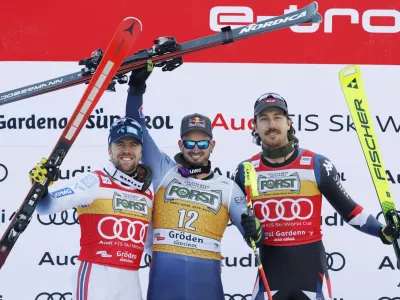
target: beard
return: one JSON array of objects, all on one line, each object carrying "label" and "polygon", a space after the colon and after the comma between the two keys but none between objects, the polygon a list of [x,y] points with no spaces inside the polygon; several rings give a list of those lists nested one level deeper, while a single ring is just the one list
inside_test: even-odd
[{"label": "beard", "polygon": [[113,157],[112,156],[111,161],[117,169],[128,175],[132,173],[137,169],[139,161],[135,158],[134,158],[130,161],[123,161],[117,157]]},{"label": "beard", "polygon": [[[287,140],[286,136],[283,136],[281,132],[277,130],[273,130],[266,132],[264,135],[260,136],[261,141],[263,146],[269,148],[273,149],[282,147],[286,145],[287,144]],[[276,133],[276,135],[273,135],[271,136],[272,133]]]},{"label": "beard", "polygon": [[[193,153],[190,152],[186,153],[184,151],[183,156],[184,160],[192,167],[198,167],[207,166],[209,161],[210,153],[206,153],[202,152],[201,151],[201,156],[198,158],[194,158],[191,156],[195,154]],[[196,153],[196,154],[200,154],[200,153]]]}]

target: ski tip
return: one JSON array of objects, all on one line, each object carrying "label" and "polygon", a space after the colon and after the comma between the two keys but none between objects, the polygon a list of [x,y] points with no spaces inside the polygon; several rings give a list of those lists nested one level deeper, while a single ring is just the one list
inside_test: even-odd
[{"label": "ski tip", "polygon": [[323,21],[321,20],[323,20],[321,15],[318,13],[311,18],[311,19],[304,23],[319,24]]},{"label": "ski tip", "polygon": [[318,6],[319,6],[317,1],[313,1],[312,3],[313,3],[316,11],[318,11]]},{"label": "ski tip", "polygon": [[339,76],[342,78],[359,73],[359,66],[357,65],[352,65],[344,68],[339,72]]},{"label": "ski tip", "polygon": [[132,17],[128,17],[124,19],[123,22],[128,21],[132,22],[131,23],[131,24],[136,23],[140,26],[140,31],[142,31],[142,23],[138,18]]}]

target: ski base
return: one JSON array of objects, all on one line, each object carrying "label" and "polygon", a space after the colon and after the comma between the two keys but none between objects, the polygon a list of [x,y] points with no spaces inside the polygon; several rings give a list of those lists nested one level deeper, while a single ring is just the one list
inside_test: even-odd
[{"label": "ski base", "polygon": [[382,157],[378,144],[377,138],[372,121],[372,118],[368,104],[359,66],[350,66],[341,70],[339,74],[340,83],[355,126],[360,143],[370,172],[373,182],[382,210],[387,225],[391,226],[395,229],[392,236],[394,250],[397,258],[398,264],[400,264],[400,241],[399,237],[400,229],[400,224],[399,215],[396,210],[389,183],[387,179]]},{"label": "ski base", "polygon": [[79,133],[110,82],[117,72],[120,66],[142,30],[141,22],[137,19],[132,17],[127,17],[121,22],[112,39],[101,61],[98,65],[82,97],[48,159],[46,168],[50,166],[49,171],[50,176],[40,183],[34,183],[18,210],[14,215],[8,227],[0,240],[0,268],[2,267],[21,234],[25,231],[31,220],[38,202],[42,197],[50,182],[49,178],[53,178],[52,174],[56,173],[76,138]]}]

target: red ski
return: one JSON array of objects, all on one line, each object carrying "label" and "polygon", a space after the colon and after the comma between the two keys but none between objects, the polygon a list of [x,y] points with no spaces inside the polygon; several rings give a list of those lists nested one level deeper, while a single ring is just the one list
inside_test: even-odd
[{"label": "red ski", "polygon": [[[121,22],[112,39],[88,85],[81,99],[49,157],[47,164],[52,167],[48,171],[52,173],[59,168],[68,152],[85,123],[111,81],[114,77],[142,30],[142,23],[137,19],[132,17],[128,17]],[[50,181],[47,179],[40,183],[34,183],[18,210],[14,215],[9,225],[0,241],[0,268],[2,267],[14,245],[21,234],[26,228],[30,222],[38,201],[42,196]]]}]

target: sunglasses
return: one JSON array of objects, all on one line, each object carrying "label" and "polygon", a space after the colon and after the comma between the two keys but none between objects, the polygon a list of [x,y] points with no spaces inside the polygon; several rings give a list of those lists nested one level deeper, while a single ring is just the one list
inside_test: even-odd
[{"label": "sunglasses", "polygon": [[136,120],[129,118],[122,118],[120,119],[119,119],[112,124],[110,128],[110,131],[114,128],[118,126],[124,125],[129,126],[131,126],[138,129],[142,132],[142,127]]},{"label": "sunglasses", "polygon": [[195,149],[193,148],[197,145],[198,148],[203,150],[209,148],[210,142],[210,140],[202,140],[198,141],[188,140],[183,140],[183,144],[184,148],[189,149]]},{"label": "sunglasses", "polygon": [[267,94],[263,94],[255,103],[254,105],[254,109],[260,102],[265,100],[268,99],[275,99],[283,101],[286,107],[287,107],[287,105],[286,101],[283,97],[278,94],[274,93],[265,93]]}]

